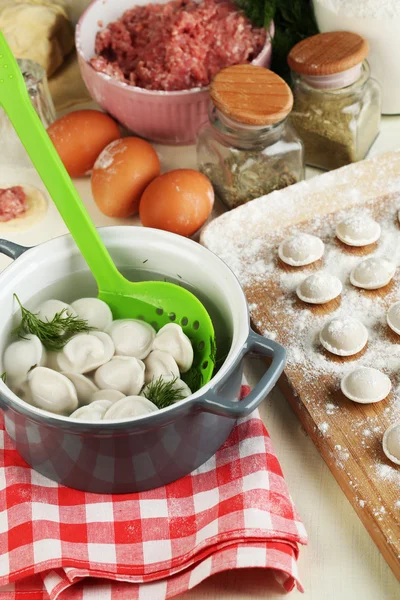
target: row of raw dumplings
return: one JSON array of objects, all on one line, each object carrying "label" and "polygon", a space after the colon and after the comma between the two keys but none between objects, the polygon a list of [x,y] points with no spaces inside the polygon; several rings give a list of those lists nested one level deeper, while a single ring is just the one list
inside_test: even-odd
[{"label": "row of raw dumplings", "polygon": [[93,330],[73,336],[59,352],[47,352],[37,336],[29,334],[8,346],[4,354],[3,364],[7,375],[7,385],[28,403],[50,412],[85,421],[125,419],[132,418],[158,410],[157,406],[143,395],[148,389],[148,384],[161,378],[165,381],[174,381],[173,388],[179,390],[181,398],[191,395],[191,390],[180,378],[180,374],[189,371],[193,361],[193,349],[190,341],[178,324],[168,323],[156,333],[152,326],[142,321],[133,319],[113,320],[110,307],[98,298],[82,298],[69,305],[57,300],[47,300],[39,309],[38,316],[41,321],[51,321],[55,315],[65,309],[65,316],[76,316],[86,321]]},{"label": "row of raw dumplings", "polygon": [[[320,342],[327,351],[338,356],[350,356],[358,353],[364,348],[368,340],[368,332],[365,326],[356,318],[334,318],[325,324],[320,333]],[[365,404],[379,402],[386,398],[391,390],[391,382],[388,376],[376,369],[369,367],[358,367],[345,375],[341,381],[341,392],[352,401]],[[324,244],[318,236],[302,233],[286,239],[281,243],[278,249],[279,258],[288,265],[298,267],[309,265],[322,258],[324,251]],[[350,273],[350,281],[353,286],[368,290],[375,290],[386,286],[394,276],[397,266],[385,257],[371,257],[361,261]],[[342,243],[355,247],[361,247],[377,242],[381,234],[381,226],[368,215],[357,214],[348,216],[336,225],[336,236]],[[298,286],[296,292],[299,299],[309,304],[325,304],[339,296],[343,287],[339,278],[328,273],[320,272],[306,277]],[[400,424],[394,424],[385,433],[383,440],[383,450],[390,460],[400,465]],[[387,313],[387,323],[396,334],[400,335],[400,301],[391,305]],[[398,217],[400,221],[400,211]]]}]

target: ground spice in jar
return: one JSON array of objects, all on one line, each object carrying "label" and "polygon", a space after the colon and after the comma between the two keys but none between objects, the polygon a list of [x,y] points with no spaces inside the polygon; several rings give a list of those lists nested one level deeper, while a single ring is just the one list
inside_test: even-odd
[{"label": "ground spice in jar", "polygon": [[216,77],[211,86],[211,97],[213,104],[210,111],[209,122],[200,129],[197,140],[198,167],[211,181],[217,195],[228,208],[234,208],[249,201],[302,180],[304,176],[303,149],[301,142],[286,118],[290,111],[293,100],[290,89],[280,77],[266,69],[249,65],[239,65],[222,70]]},{"label": "ground spice in jar", "polygon": [[368,43],[358,35],[346,32],[332,32],[314,36],[296,45],[289,54],[288,62],[292,70],[294,97],[294,107],[290,117],[291,121],[304,144],[306,163],[324,169],[334,169],[364,158],[378,134],[380,123],[380,92],[378,84],[370,76],[370,70],[365,58],[368,52]]}]

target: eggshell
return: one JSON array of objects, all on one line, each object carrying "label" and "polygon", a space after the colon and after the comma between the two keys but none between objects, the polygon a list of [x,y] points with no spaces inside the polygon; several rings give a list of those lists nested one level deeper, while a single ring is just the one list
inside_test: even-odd
[{"label": "eggshell", "polygon": [[165,230],[185,236],[191,236],[203,225],[211,213],[214,202],[214,192],[211,184],[207,177],[197,171],[188,169],[171,171],[159,176],[146,188],[141,199],[139,211],[141,221],[144,226]]},{"label": "eggshell", "polygon": [[50,125],[47,131],[66,169],[71,177],[80,177],[92,169],[97,158],[103,149],[111,142],[121,137],[121,133],[117,124],[111,117],[102,112],[94,110],[79,110],[68,114],[58,119]]},{"label": "eggshell", "polygon": [[91,180],[92,192],[98,208],[107,216],[123,218],[128,217],[138,212],[139,202],[145,189],[151,181],[160,174],[160,163],[156,152],[148,142],[135,137],[127,137],[116,141],[108,145],[99,156],[94,166]]}]

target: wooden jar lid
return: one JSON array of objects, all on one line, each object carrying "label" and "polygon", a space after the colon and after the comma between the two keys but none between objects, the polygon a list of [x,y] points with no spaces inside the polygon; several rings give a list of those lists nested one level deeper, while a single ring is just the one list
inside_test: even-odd
[{"label": "wooden jar lid", "polygon": [[301,41],[293,47],[288,56],[288,63],[291,69],[299,74],[319,76],[335,74],[345,71],[359,64],[367,57],[369,48],[367,40],[357,34],[344,31],[337,31],[318,34]]},{"label": "wooden jar lid", "polygon": [[275,124],[283,119],[290,113],[293,103],[293,97],[290,89],[283,79],[268,69],[248,64],[230,66],[222,70],[215,76],[210,87],[210,95],[214,104],[225,116],[244,125],[259,126]]}]

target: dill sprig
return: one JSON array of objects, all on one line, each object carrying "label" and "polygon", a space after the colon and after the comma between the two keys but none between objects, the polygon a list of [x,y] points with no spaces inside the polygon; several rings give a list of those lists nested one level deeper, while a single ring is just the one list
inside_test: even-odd
[{"label": "dill sprig", "polygon": [[43,321],[38,318],[37,314],[31,312],[23,306],[16,294],[14,296],[20,306],[21,312],[21,323],[14,331],[20,338],[25,339],[26,334],[30,333],[38,337],[46,349],[53,351],[61,350],[73,334],[91,331],[93,328],[89,326],[87,321],[76,316],[72,316],[65,312],[68,309],[63,309],[55,315],[51,321]]},{"label": "dill sprig", "polygon": [[150,382],[143,393],[145,397],[155,404],[160,409],[168,407],[176,402],[185,398],[185,396],[180,388],[176,389],[174,386],[178,379],[178,376],[170,380],[165,380],[161,375],[159,378]]},{"label": "dill sprig", "polygon": [[6,372],[4,372],[0,375],[0,379],[4,382],[2,383],[6,383],[6,380],[7,376]]}]

